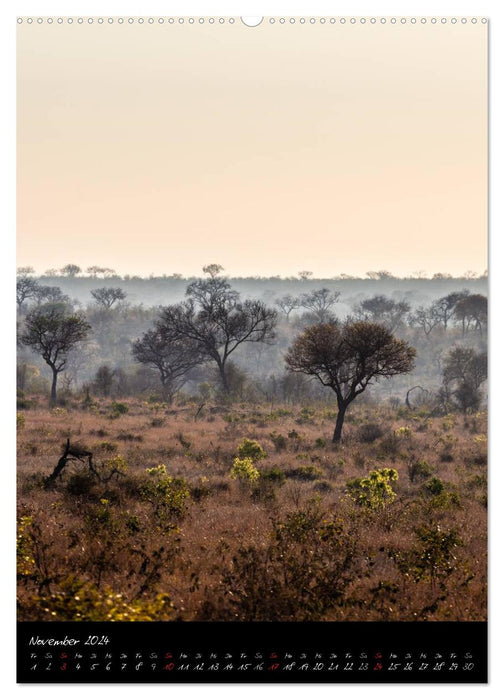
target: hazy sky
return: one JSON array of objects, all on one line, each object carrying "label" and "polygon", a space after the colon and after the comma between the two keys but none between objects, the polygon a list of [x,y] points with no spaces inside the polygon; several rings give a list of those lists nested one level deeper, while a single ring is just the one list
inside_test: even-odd
[{"label": "hazy sky", "polygon": [[196,274],[209,262],[221,263],[229,275],[295,275],[301,269],[326,277],[385,269],[402,276],[416,271],[461,273],[469,269],[481,272],[487,267],[486,24],[439,24],[269,24],[247,29],[238,19],[234,24],[83,24],[18,24],[18,265],[32,265],[40,272],[72,262],[84,267],[96,264],[132,274]]}]

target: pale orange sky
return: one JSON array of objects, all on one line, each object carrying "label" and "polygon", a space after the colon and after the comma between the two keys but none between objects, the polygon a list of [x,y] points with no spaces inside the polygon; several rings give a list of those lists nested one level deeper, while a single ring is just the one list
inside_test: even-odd
[{"label": "pale orange sky", "polygon": [[33,265],[38,272],[72,263],[111,267],[124,274],[198,274],[205,263],[220,262],[230,275],[294,275],[305,268],[322,277],[386,269],[403,276],[415,271],[461,273],[469,269],[481,272],[487,267],[486,24],[470,24],[269,24],[247,29],[238,18],[234,24],[46,24],[18,25],[18,265]]}]

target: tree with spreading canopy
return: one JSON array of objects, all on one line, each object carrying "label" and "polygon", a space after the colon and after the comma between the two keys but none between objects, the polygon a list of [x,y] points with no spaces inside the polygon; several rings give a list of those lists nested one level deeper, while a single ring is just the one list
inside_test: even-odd
[{"label": "tree with spreading canopy", "polygon": [[74,277],[82,271],[80,267],[78,265],[72,264],[67,264],[67,265],[63,267],[60,271],[62,275],[70,277]]},{"label": "tree with spreading canopy", "polygon": [[459,292],[452,292],[449,294],[434,301],[432,305],[433,311],[435,315],[441,322],[445,331],[447,330],[449,322],[454,316],[457,303],[462,299],[469,295],[469,290],[463,290]]},{"label": "tree with spreading canopy", "polygon": [[65,369],[70,351],[87,338],[91,328],[87,321],[80,315],[68,309],[66,304],[46,304],[35,308],[27,314],[25,321],[25,329],[21,336],[21,343],[29,347],[41,356],[52,370],[52,380],[50,400],[50,405],[55,405],[58,374]]},{"label": "tree with spreading canopy", "polygon": [[340,296],[340,292],[336,291],[332,292],[326,288],[315,290],[302,294],[299,300],[299,305],[304,308],[308,309],[315,318],[318,323],[325,323],[332,320],[331,308],[336,304]]},{"label": "tree with spreading canopy", "polygon": [[184,341],[192,343],[201,360],[215,362],[218,368],[223,389],[226,394],[231,393],[226,370],[226,363],[233,352],[244,343],[256,342],[267,343],[273,340],[276,321],[276,311],[267,307],[263,302],[250,300],[241,301],[239,293],[232,289],[228,281],[221,277],[213,276],[208,279],[195,281],[189,285],[186,291],[187,300],[181,303],[163,307],[157,329],[172,342]]},{"label": "tree with spreading canopy", "polygon": [[285,315],[288,322],[290,314],[294,309],[299,308],[300,304],[299,298],[294,296],[290,294],[286,294],[275,301],[276,306],[278,306]]},{"label": "tree with spreading canopy", "polygon": [[163,323],[158,321],[154,329],[149,330],[132,344],[132,354],[136,361],[157,371],[162,385],[163,397],[171,403],[176,392],[181,389],[187,379],[188,372],[203,361],[202,355],[197,342],[183,337],[178,338],[172,337]]},{"label": "tree with spreading canopy", "polygon": [[458,300],[455,306],[454,313],[455,320],[462,322],[462,335],[465,335],[473,325],[475,330],[482,336],[484,327],[487,323],[488,307],[487,297],[480,294],[472,294],[464,297]]},{"label": "tree with spreading canopy", "polygon": [[407,373],[413,370],[416,350],[404,341],[396,338],[388,329],[379,324],[363,321],[341,324],[335,322],[310,326],[296,338],[285,356],[286,366],[291,372],[299,372],[315,377],[325,386],[329,387],[336,393],[338,409],[335,427],[332,440],[335,444],[340,441],[346,411],[351,403],[371,384],[380,379]]},{"label": "tree with spreading canopy", "polygon": [[91,295],[99,306],[109,311],[115,303],[126,299],[127,295],[121,288],[104,287],[97,289],[91,290]]},{"label": "tree with spreading canopy", "polygon": [[383,295],[374,295],[376,296],[363,300],[354,310],[358,319],[375,323],[384,323],[392,332],[403,322],[411,307],[406,301],[396,301]]}]

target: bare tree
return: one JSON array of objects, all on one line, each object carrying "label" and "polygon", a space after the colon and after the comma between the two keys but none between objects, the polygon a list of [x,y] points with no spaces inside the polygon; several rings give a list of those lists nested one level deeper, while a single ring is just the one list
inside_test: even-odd
[{"label": "bare tree", "polygon": [[276,299],[275,303],[281,310],[286,316],[288,322],[290,314],[294,309],[299,308],[300,304],[299,298],[294,296],[290,294],[288,294]]},{"label": "bare tree", "polygon": [[299,305],[309,310],[315,316],[317,323],[325,323],[332,320],[332,315],[330,310],[337,302],[340,296],[340,292],[331,292],[326,288],[321,289],[302,294],[299,301]]},{"label": "bare tree", "polygon": [[97,289],[91,291],[91,294],[99,306],[109,311],[116,302],[126,299],[127,294],[120,288],[105,287]]},{"label": "bare tree", "polygon": [[158,322],[155,328],[147,331],[142,337],[133,342],[132,353],[136,361],[142,364],[155,369],[159,374],[163,390],[163,395],[171,402],[175,393],[180,390],[186,381],[188,372],[203,361],[198,343],[193,340],[184,337],[172,338],[163,325]]},{"label": "bare tree", "polygon": [[31,266],[26,266],[22,267],[18,267],[17,270],[17,275],[22,276],[30,275],[31,274],[35,274],[35,269]]},{"label": "bare tree", "polygon": [[186,291],[187,301],[180,304],[165,307],[162,311],[159,327],[169,340],[187,340],[195,344],[201,357],[217,364],[224,392],[230,394],[230,389],[226,373],[226,364],[230,356],[242,343],[257,342],[270,342],[274,337],[274,330],[276,323],[276,311],[268,308],[263,302],[248,300],[241,302],[237,291],[233,290],[227,281],[217,276],[209,279],[197,281],[189,285]]},{"label": "bare tree", "polygon": [[340,441],[346,411],[351,402],[371,384],[379,379],[407,373],[413,369],[416,350],[405,342],[394,337],[390,331],[379,324],[367,322],[351,322],[342,326],[335,322],[308,327],[294,342],[285,357],[287,368],[293,372],[299,372],[315,377],[325,386],[329,387],[336,393],[338,410],[332,441],[336,443]]},{"label": "bare tree", "polygon": [[42,356],[44,360],[52,370],[52,381],[50,402],[53,406],[56,401],[56,391],[58,375],[65,369],[69,352],[79,343],[86,339],[91,328],[87,321],[80,315],[73,313],[68,313],[67,308],[64,304],[47,304],[36,308],[27,314],[25,321],[25,329],[21,337],[21,342]]},{"label": "bare tree", "polygon": [[36,297],[39,286],[36,280],[27,276],[26,274],[22,274],[16,281],[16,300],[18,305],[18,309],[20,310],[24,302],[28,299]]},{"label": "bare tree", "polygon": [[421,328],[424,332],[426,336],[429,336],[433,329],[439,325],[442,321],[436,311],[434,304],[429,307],[418,307],[409,317],[409,322],[411,326]]}]

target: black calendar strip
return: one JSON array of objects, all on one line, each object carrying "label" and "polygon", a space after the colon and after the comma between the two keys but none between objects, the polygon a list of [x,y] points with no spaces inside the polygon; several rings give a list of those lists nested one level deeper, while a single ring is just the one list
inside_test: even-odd
[{"label": "black calendar strip", "polygon": [[254,682],[417,683],[485,683],[487,679],[487,624],[482,622],[452,623],[188,623],[45,623],[20,622],[18,626],[18,682],[23,683],[113,683]]}]

